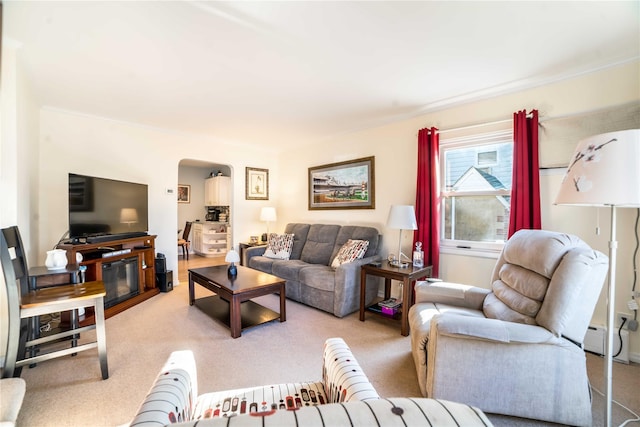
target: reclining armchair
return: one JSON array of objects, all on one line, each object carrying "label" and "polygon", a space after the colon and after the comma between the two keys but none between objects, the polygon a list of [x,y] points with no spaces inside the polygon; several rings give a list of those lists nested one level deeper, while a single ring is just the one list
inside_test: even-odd
[{"label": "reclining armchair", "polygon": [[591,425],[591,400],[583,341],[608,270],[608,258],[575,236],[542,230],[520,230],[513,235],[505,245],[494,269],[489,289],[444,282],[418,282],[416,286],[416,303],[409,311],[412,351],[421,392],[426,397],[456,401],[475,406],[486,412],[574,425]]}]

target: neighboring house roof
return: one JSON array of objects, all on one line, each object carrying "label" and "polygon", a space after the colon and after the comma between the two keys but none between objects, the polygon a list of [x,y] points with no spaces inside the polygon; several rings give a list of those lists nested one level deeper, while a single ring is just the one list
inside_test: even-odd
[{"label": "neighboring house roof", "polygon": [[472,166],[454,183],[453,188],[454,191],[471,191],[490,190],[507,189],[498,178],[477,168]]}]

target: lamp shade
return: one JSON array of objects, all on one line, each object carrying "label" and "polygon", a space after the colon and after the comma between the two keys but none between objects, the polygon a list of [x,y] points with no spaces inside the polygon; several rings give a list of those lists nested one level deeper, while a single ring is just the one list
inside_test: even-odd
[{"label": "lamp shade", "polygon": [[228,251],[225,257],[225,261],[228,262],[233,263],[240,262],[240,258],[238,253],[233,249],[229,250],[231,251]]},{"label": "lamp shade", "polygon": [[260,218],[261,221],[271,222],[277,220],[276,211],[274,207],[263,207],[261,211]]},{"label": "lamp shade", "polygon": [[640,207],[640,128],[594,135],[579,142],[569,164],[554,204],[601,206]]},{"label": "lamp shade", "polygon": [[387,221],[387,226],[392,229],[410,230],[414,230],[418,229],[414,208],[412,205],[392,205],[390,209]]}]

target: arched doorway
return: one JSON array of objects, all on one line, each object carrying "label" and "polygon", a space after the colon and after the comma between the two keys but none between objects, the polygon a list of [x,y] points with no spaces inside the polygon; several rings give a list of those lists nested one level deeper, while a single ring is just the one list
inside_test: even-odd
[{"label": "arched doorway", "polygon": [[[202,255],[203,251],[194,247],[196,233],[200,230],[202,225],[211,225],[216,223],[207,222],[207,214],[209,210],[205,202],[205,183],[208,178],[218,175],[232,177],[233,168],[229,165],[194,159],[183,159],[179,161],[178,172],[178,181],[177,185],[179,197],[177,203],[177,224],[178,236],[182,238],[182,231],[188,221],[198,226],[192,226],[188,239],[191,243],[189,257]],[[228,215],[221,220],[217,221],[225,224],[221,229],[228,233],[228,243],[232,242],[232,234],[231,213],[233,199],[229,196],[229,206],[219,208]],[[208,257],[223,257],[226,253],[226,249],[213,253],[203,252]],[[182,259],[182,251],[178,250],[178,261]]]}]

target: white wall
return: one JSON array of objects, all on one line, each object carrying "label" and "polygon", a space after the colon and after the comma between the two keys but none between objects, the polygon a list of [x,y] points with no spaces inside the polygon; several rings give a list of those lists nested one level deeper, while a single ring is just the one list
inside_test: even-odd
[{"label": "white wall", "polygon": [[[614,68],[515,93],[466,104],[377,128],[326,139],[314,149],[303,147],[281,155],[280,181],[288,184],[278,189],[278,229],[282,229],[287,222],[299,221],[367,224],[377,227],[383,235],[382,256],[397,250],[398,230],[387,230],[384,224],[391,204],[415,204],[417,133],[420,128],[435,126],[442,130],[512,118],[513,111],[539,109],[542,121],[558,117],[590,111],[640,100],[640,65],[636,62]],[[309,167],[366,156],[375,156],[376,180],[376,210],[360,210],[308,211],[307,176]],[[595,208],[552,206],[564,170],[556,170],[541,174],[542,228],[575,234],[603,253],[608,254],[609,213],[601,209],[600,216],[601,235],[595,235]],[[632,278],[633,229],[634,209],[619,210],[618,225],[618,237],[619,243],[617,269],[618,290],[615,310],[629,312],[625,303],[630,297]],[[440,275],[442,279],[487,287],[496,259],[443,254],[440,263]],[[605,285],[592,322],[602,325],[606,324]],[[632,332],[630,336],[632,351],[640,361],[640,332]],[[406,232],[403,239],[403,252],[410,253],[411,234]],[[548,161],[555,161],[553,153],[543,152]],[[559,164],[567,164],[569,159],[557,159]],[[553,150],[552,145],[540,149]]]},{"label": "white wall", "polygon": [[[36,242],[37,234],[37,225],[35,225],[35,211],[38,203],[37,182],[38,173],[37,140],[39,125],[36,102],[30,83],[21,71],[21,65],[19,59],[19,45],[7,40],[2,40],[1,77],[2,84],[0,118],[0,194],[2,198],[0,205],[0,228],[18,225],[25,248],[29,264],[35,262],[37,258]],[[3,359],[6,347],[7,327],[7,310],[4,277],[0,276],[0,359]]]},{"label": "white wall", "polygon": [[[40,178],[39,253],[44,254],[46,249],[56,243],[68,228],[67,176],[69,172],[147,184],[149,188],[149,232],[158,236],[156,240],[156,249],[167,256],[167,269],[176,270],[177,262],[176,227],[178,223],[176,195],[180,159],[199,159],[206,162],[228,164],[232,166],[233,203],[236,208],[233,213],[234,236],[248,236],[254,228],[259,227],[258,215],[262,202],[246,201],[244,195],[244,171],[246,166],[259,167],[276,170],[278,166],[276,155],[267,151],[246,150],[200,136],[188,135],[44,108],[40,112]],[[168,195],[166,189],[173,189],[173,194]],[[239,241],[234,237],[234,246]]]}]

